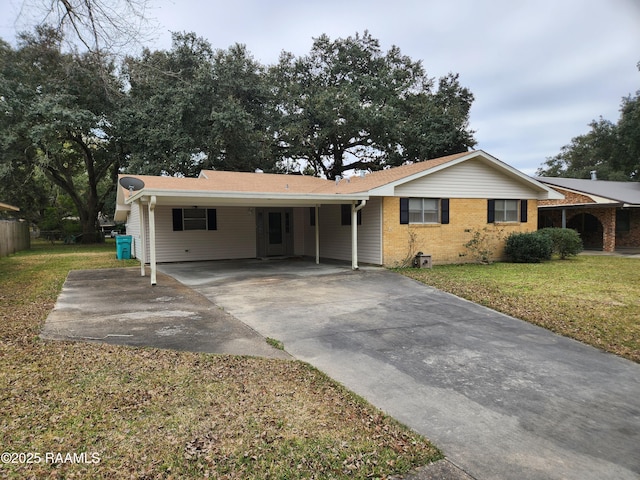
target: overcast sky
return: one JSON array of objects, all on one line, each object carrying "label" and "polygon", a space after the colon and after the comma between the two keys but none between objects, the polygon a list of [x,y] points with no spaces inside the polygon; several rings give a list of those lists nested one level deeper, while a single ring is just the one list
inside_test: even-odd
[{"label": "overcast sky", "polygon": [[[437,78],[450,72],[459,73],[461,84],[469,88],[475,96],[470,121],[479,148],[531,175],[549,157],[556,155],[574,137],[588,132],[590,121],[601,116],[614,122],[618,120],[621,98],[640,90],[640,0],[325,0],[321,1],[299,0],[151,0],[152,9],[148,14],[157,21],[156,37],[149,47],[167,49],[171,46],[170,31],[189,31],[207,39],[214,48],[226,48],[235,43],[245,44],[256,60],[266,65],[275,63],[283,50],[302,55],[309,52],[313,38],[325,33],[333,39],[346,37],[367,30],[380,41],[384,51],[394,44],[414,60],[421,60],[429,76]],[[13,42],[16,16],[23,0],[0,0],[0,37]]]}]

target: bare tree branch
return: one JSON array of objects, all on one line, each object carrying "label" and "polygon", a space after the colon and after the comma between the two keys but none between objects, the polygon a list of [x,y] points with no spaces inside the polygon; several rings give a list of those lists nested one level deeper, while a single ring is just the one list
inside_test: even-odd
[{"label": "bare tree branch", "polygon": [[151,0],[24,0],[21,16],[26,16],[26,12],[30,12],[31,18],[22,19],[27,23],[48,24],[59,30],[69,42],[81,46],[91,53],[118,55],[129,52],[135,47],[139,47],[153,38],[154,20],[148,16]]}]

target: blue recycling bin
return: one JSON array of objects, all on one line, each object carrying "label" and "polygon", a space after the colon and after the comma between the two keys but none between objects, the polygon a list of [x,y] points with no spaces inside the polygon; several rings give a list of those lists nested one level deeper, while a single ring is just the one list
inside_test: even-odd
[{"label": "blue recycling bin", "polygon": [[117,259],[120,260],[127,259],[127,260],[131,258],[131,250],[132,236],[128,235],[118,235],[116,239]]}]

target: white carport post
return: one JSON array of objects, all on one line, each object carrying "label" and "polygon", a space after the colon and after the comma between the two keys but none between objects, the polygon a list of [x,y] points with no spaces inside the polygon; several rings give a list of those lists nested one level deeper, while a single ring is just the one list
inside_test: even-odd
[{"label": "white carport post", "polygon": [[142,277],[146,276],[146,244],[147,246],[146,230],[144,220],[144,211],[141,204],[138,204],[137,207],[139,208],[140,218],[140,234],[138,248],[140,251],[135,252],[140,255],[141,273]]},{"label": "white carport post", "polygon": [[315,206],[315,264],[319,264],[320,255],[319,236],[319,206],[317,203]]},{"label": "white carport post", "polygon": [[156,285],[157,281],[156,276],[156,245],[155,222],[155,208],[157,199],[155,195],[152,195],[150,199],[148,207],[149,217],[149,236],[150,258],[151,285]]},{"label": "white carport post", "polygon": [[359,206],[356,201],[352,202],[351,209],[352,241],[352,270],[359,270],[358,261],[358,253],[357,230],[357,214],[366,204],[366,200],[362,200]]}]

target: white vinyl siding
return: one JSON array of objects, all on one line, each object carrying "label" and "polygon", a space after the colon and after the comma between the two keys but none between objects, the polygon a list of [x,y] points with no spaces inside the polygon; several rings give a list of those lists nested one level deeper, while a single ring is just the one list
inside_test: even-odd
[{"label": "white vinyl siding", "polygon": [[[319,220],[320,246],[320,257],[324,258],[351,261],[351,226],[341,226],[341,205],[324,205],[319,208]],[[371,198],[362,210],[362,224],[357,226],[358,238],[358,262],[382,265],[382,214],[381,207],[382,203],[380,198]],[[305,255],[315,256],[315,227],[310,225],[308,208],[305,217]]]},{"label": "white vinyl siding", "polygon": [[382,264],[382,199],[378,197],[373,197],[368,200],[366,205],[362,210],[362,225],[358,225],[358,262],[380,265]]},{"label": "white vinyl siding", "polygon": [[133,257],[139,260],[144,260],[142,249],[142,240],[141,236],[142,220],[142,214],[140,205],[137,203],[132,204],[128,214],[126,225],[126,234],[132,236],[132,242],[131,253]]},{"label": "white vinyl siding", "polygon": [[245,207],[215,207],[217,212],[217,230],[197,230],[173,231],[172,207],[168,206],[159,206],[155,208],[156,231],[156,257],[158,262],[193,261],[244,258],[255,258],[256,250],[255,215]]},{"label": "white vinyl siding", "polygon": [[140,207],[138,203],[134,203],[131,207],[128,216],[126,224],[126,234],[128,235],[135,236],[140,234],[140,226],[141,222],[140,213]]},{"label": "white vinyl siding", "polygon": [[395,196],[404,197],[449,198],[537,198],[538,193],[518,179],[509,176],[497,170],[493,167],[478,160],[471,160],[431,174],[416,180],[395,187]]},{"label": "white vinyl siding", "polygon": [[[195,230],[173,231],[173,206],[161,206],[155,207],[156,241],[156,262],[196,261],[226,259],[255,258],[257,253],[256,220],[255,210],[247,207],[234,207],[220,206],[207,208],[216,208],[217,218],[217,230]],[[320,230],[320,254],[322,258],[351,261],[351,226],[341,226],[341,205],[324,205],[319,208]],[[358,258],[361,263],[382,264],[382,203],[380,198],[372,198],[362,210],[362,225],[358,225]],[[294,247],[293,252],[297,255],[315,256],[315,227],[310,225],[308,207],[293,208],[292,222]],[[134,235],[134,242],[144,239],[148,244],[149,235],[147,205],[140,206],[136,203],[132,206],[127,233]],[[149,249],[148,245],[143,261],[149,261]],[[140,234],[142,227],[144,223],[144,235]]]}]

